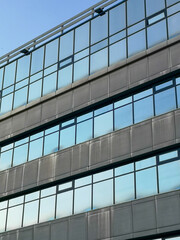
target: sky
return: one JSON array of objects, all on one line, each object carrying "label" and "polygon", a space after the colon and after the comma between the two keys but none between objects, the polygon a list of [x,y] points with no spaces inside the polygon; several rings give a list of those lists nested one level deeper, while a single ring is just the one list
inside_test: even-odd
[{"label": "sky", "polygon": [[64,21],[79,13],[97,3],[101,0],[0,0],[0,56],[5,54],[38,36],[43,33],[58,25]]}]

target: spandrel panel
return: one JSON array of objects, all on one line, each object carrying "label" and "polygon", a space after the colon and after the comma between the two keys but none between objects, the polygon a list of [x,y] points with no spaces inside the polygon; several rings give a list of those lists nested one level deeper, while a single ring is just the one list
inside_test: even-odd
[{"label": "spandrel panel", "polygon": [[74,81],[76,81],[88,76],[89,74],[89,57],[87,57],[75,63],[74,64]]},{"label": "spandrel panel", "polygon": [[40,200],[40,209],[39,222],[43,222],[53,220],[55,215],[55,196],[49,196],[51,197],[43,198]]},{"label": "spandrel panel", "polygon": [[57,73],[56,72],[54,73],[49,75],[45,77],[44,76],[43,89],[43,95],[45,95],[49,93],[54,92],[56,89]]},{"label": "spandrel panel", "polygon": [[1,171],[7,169],[11,167],[12,157],[12,150],[11,150],[1,153],[0,158],[0,169]]},{"label": "spandrel panel", "polygon": [[42,47],[32,52],[32,56],[31,67],[31,74],[33,74],[41,70],[42,70],[43,66],[44,51],[44,47]]},{"label": "spandrel panel", "polygon": [[92,139],[92,123],[93,123],[92,119],[85,121],[81,123],[77,124],[77,129],[76,144],[78,144],[85,141]]},{"label": "spandrel panel", "polygon": [[120,41],[114,44],[109,47],[110,53],[109,57],[110,63],[110,65],[117,63],[120,61],[124,60],[126,57],[126,40],[121,40],[123,41]]},{"label": "spandrel panel", "polygon": [[127,14],[128,26],[129,26],[139,21],[145,17],[144,8],[144,0],[139,0],[133,1],[135,0],[128,0],[127,3]]},{"label": "spandrel panel", "polygon": [[58,89],[68,85],[72,83],[72,65],[71,65],[69,66],[68,66],[64,68],[59,70],[58,75]]},{"label": "spandrel panel", "polygon": [[136,172],[136,192],[137,198],[140,198],[148,196],[157,194],[157,177],[156,168],[154,167],[148,169]]},{"label": "spandrel panel", "polygon": [[25,88],[22,88],[14,93],[14,105],[13,107],[14,109],[27,104],[27,95],[28,87],[23,87]]},{"label": "spandrel panel", "polygon": [[125,28],[126,26],[126,19],[125,8],[125,4],[122,4],[118,6],[109,11],[109,27],[110,35],[111,35]]},{"label": "spandrel panel", "polygon": [[168,24],[169,38],[171,38],[175,37],[180,34],[180,23],[179,25],[180,19],[180,13],[178,13],[168,18]]},{"label": "spandrel panel", "polygon": [[112,111],[101,115],[94,118],[94,137],[96,137],[100,136],[104,134],[106,134],[113,131],[113,113]]},{"label": "spandrel panel", "polygon": [[5,88],[13,84],[14,84],[15,76],[16,62],[17,61],[13,62],[10,64],[9,64],[5,67],[5,71],[4,78],[3,88]]},{"label": "spandrel panel", "polygon": [[58,58],[58,40],[60,39],[57,39],[51,42],[46,45],[45,58],[45,67],[47,67],[57,62]]},{"label": "spandrel panel", "polygon": [[146,49],[146,45],[145,30],[144,30],[142,31],[141,31],[137,33],[132,35],[133,36],[128,37],[128,56],[130,57]]},{"label": "spandrel panel", "polygon": [[45,155],[58,151],[58,146],[59,136],[59,132],[56,132],[52,134],[46,136],[44,142],[44,155]]},{"label": "spandrel panel", "polygon": [[60,135],[60,149],[63,149],[71,146],[75,144],[75,126],[71,126],[73,127],[64,128],[66,129],[61,130]]},{"label": "spandrel panel", "polygon": [[122,176],[115,179],[115,203],[118,203],[133,200],[135,198],[134,191],[134,174],[128,174],[123,176]]},{"label": "spandrel panel", "polygon": [[20,205],[15,207],[9,208],[8,212],[7,225],[7,231],[12,230],[18,228],[20,228],[22,224],[22,219],[23,205]]},{"label": "spandrel panel", "polygon": [[164,20],[161,21],[147,28],[148,47],[148,48],[152,47],[157,44],[166,40],[167,40],[167,34],[166,25],[166,21]]},{"label": "spandrel panel", "polygon": [[[27,226],[34,224],[36,224],[38,220],[38,214],[39,200],[31,202],[25,204],[24,209],[23,225],[24,227]],[[49,206],[48,207],[49,209]]]},{"label": "spandrel panel", "polygon": [[160,11],[165,8],[165,0],[157,0],[159,1],[155,0],[146,0],[146,10],[147,16],[149,16],[155,14],[155,13]]},{"label": "spandrel panel", "polygon": [[108,53],[107,48],[104,49],[99,51],[91,55],[90,60],[91,58],[90,63],[90,74],[92,74],[108,66]]},{"label": "spandrel panel", "polygon": [[75,194],[74,198],[75,196],[74,203],[74,214],[77,214],[82,212],[86,212],[91,210],[91,186],[87,186],[83,187],[80,188],[76,189],[75,190]]},{"label": "spandrel panel", "polygon": [[30,142],[29,149],[29,158],[28,160],[30,161],[34,159],[38,158],[42,156],[42,152],[43,138],[39,138],[41,139],[33,140],[35,141]]},{"label": "spandrel panel", "polygon": [[168,163],[158,166],[159,180],[159,189],[160,193],[180,189],[180,161],[176,161]]},{"label": "spandrel panel", "polygon": [[71,55],[73,55],[73,36],[74,31],[72,31],[66,34],[61,37],[60,38],[60,60],[62,60],[67,57]]},{"label": "spandrel panel", "polygon": [[77,52],[89,46],[89,23],[90,22],[86,23],[79,27],[75,29],[75,52]]},{"label": "spandrel panel", "polygon": [[129,105],[126,105],[117,109],[116,108],[114,114],[115,122],[115,130],[116,130],[129,126],[133,124],[132,108],[132,104],[127,104]]},{"label": "spandrel panel", "polygon": [[10,94],[2,98],[1,105],[1,115],[6,113],[12,110],[12,104],[13,98],[13,94]]},{"label": "spandrel panel", "polygon": [[13,166],[17,166],[18,165],[26,162],[27,161],[28,145],[29,144],[26,144],[22,145],[18,147],[14,148],[13,164]]},{"label": "spandrel panel", "polygon": [[30,102],[37,99],[41,97],[42,85],[42,79],[41,79],[36,82],[32,84],[30,84],[29,89],[29,98],[28,102]]},{"label": "spandrel panel", "polygon": [[30,55],[26,56],[25,56],[19,59],[18,58],[17,69],[16,82],[29,76],[29,72],[30,60]]},{"label": "spandrel panel", "polygon": [[56,218],[59,218],[67,216],[72,215],[73,196],[73,192],[72,190],[70,191],[66,191],[68,192],[61,193],[57,195],[57,205],[56,214]]},{"label": "spandrel panel", "polygon": [[108,14],[106,13],[105,15],[98,17],[97,17],[91,21],[91,44],[93,44],[107,37],[108,35]]}]

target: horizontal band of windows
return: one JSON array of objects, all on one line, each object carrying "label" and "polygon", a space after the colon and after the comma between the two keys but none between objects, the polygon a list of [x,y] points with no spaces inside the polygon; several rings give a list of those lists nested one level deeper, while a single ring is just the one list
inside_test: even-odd
[{"label": "horizontal band of windows", "polygon": [[147,158],[116,167],[108,170],[96,173],[61,184],[60,184],[24,195],[4,201],[0,201],[0,232],[7,231],[55,219],[93,210],[104,207],[145,197],[174,190],[180,189],[180,149],[176,149]]},{"label": "horizontal band of windows", "polygon": [[152,87],[120,100],[89,112],[75,117],[64,122],[61,122],[53,127],[44,129],[44,130],[33,135],[29,135],[22,139],[20,139],[7,145],[1,147],[0,152],[0,171],[4,170],[52,153],[89,140],[98,137],[116,130],[124,128],[140,122],[157,115],[163,114],[172,110],[180,107],[180,77],[176,77],[165,82],[156,84]]}]

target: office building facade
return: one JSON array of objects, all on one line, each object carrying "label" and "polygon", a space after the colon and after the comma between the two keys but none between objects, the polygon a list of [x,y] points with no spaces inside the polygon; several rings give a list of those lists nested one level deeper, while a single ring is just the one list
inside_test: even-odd
[{"label": "office building facade", "polygon": [[1,97],[0,118],[0,240],[57,240],[105,240],[138,239],[176,240],[180,238],[180,68],[180,0],[102,0],[101,2],[0,58],[0,93]]}]

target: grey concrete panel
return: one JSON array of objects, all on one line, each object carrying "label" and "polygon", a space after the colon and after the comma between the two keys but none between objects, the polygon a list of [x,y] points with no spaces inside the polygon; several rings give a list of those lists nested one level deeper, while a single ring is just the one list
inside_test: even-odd
[{"label": "grey concrete panel", "polygon": [[48,101],[43,103],[42,106],[42,113],[41,120],[43,121],[47,121],[49,119],[55,118],[56,114],[56,99],[52,99]]},{"label": "grey concrete panel", "polygon": [[44,225],[39,225],[35,226],[34,233],[34,240],[49,240],[50,238],[50,225],[48,224],[42,224]]},{"label": "grey concrete panel", "polygon": [[176,110],[178,111],[175,111],[175,135],[176,139],[180,139],[180,110]]},{"label": "grey concrete panel", "polygon": [[92,82],[91,85],[91,100],[99,100],[103,98],[101,97],[107,97],[108,95],[108,82],[109,76],[104,76],[106,77],[101,77],[97,80]]},{"label": "grey concrete panel", "polygon": [[56,161],[55,174],[56,178],[63,178],[61,177],[65,176],[63,177],[68,176],[70,175],[71,168],[72,156],[72,148],[68,148],[70,149],[64,150],[61,152],[57,154]]},{"label": "grey concrete panel", "polygon": [[133,214],[133,226],[134,232],[143,231],[154,229],[156,228],[156,212],[154,199],[150,201],[149,202],[149,199],[143,201],[135,202],[132,204]]},{"label": "grey concrete panel", "polygon": [[149,75],[151,76],[155,74],[161,75],[163,71],[167,70],[170,67],[169,58],[170,60],[169,55],[169,50],[167,49],[163,49],[165,50],[160,51],[155,54],[151,55],[149,58]]},{"label": "grey concrete panel", "polygon": [[20,165],[22,166],[17,167],[15,171],[15,177],[14,190],[16,190],[21,189],[23,177],[23,169],[24,165]]},{"label": "grey concrete panel", "polygon": [[39,105],[37,106],[36,106],[32,108],[27,111],[27,116],[26,127],[32,126],[38,124],[36,123],[40,123],[41,119],[41,106]]},{"label": "grey concrete panel", "polygon": [[42,158],[40,161],[39,170],[39,182],[41,182],[45,180],[47,182],[48,180],[52,180],[54,176],[55,168],[55,159],[54,154],[51,154],[47,156]]},{"label": "grey concrete panel", "polygon": [[14,116],[13,115],[12,122],[12,131],[13,133],[18,131],[24,128],[25,127],[26,119],[26,114],[25,112],[21,112],[23,113],[18,114]]},{"label": "grey concrete panel", "polygon": [[83,86],[75,89],[74,92],[74,108],[79,108],[84,106],[81,105],[87,105],[90,100],[90,86],[91,85],[87,84]]},{"label": "grey concrete panel", "polygon": [[100,150],[101,146],[101,143],[99,139],[97,140],[95,140],[91,142],[90,147],[90,166],[91,166],[98,163],[100,158],[101,158]]},{"label": "grey concrete panel", "polygon": [[117,237],[112,237],[111,240],[123,240],[132,239],[133,238],[133,234],[124,234],[126,235],[122,235]]},{"label": "grey concrete panel", "polygon": [[36,160],[30,162],[25,164],[24,172],[23,183],[23,187],[26,188],[29,186],[30,187],[35,186],[37,185],[38,171],[38,161]]},{"label": "grey concrete panel", "polygon": [[69,222],[69,240],[86,240],[87,238],[87,218],[85,214],[81,214],[83,215],[76,216],[71,218]]},{"label": "grey concrete panel", "polygon": [[14,189],[15,177],[16,172],[15,169],[10,169],[8,172],[7,188],[7,190],[8,193],[12,193]]},{"label": "grey concrete panel", "polygon": [[154,119],[152,119],[153,137],[153,145],[157,147],[158,147],[157,145],[170,141],[175,140],[175,122],[173,112],[166,114],[161,116]]},{"label": "grey concrete panel", "polygon": [[127,67],[124,67],[124,68],[117,70],[112,73],[110,73],[109,88],[109,90],[110,94],[118,92],[122,92],[123,90],[127,89],[127,87],[129,84],[128,74],[128,70]]},{"label": "grey concrete panel", "polygon": [[136,125],[132,126],[132,139],[131,137],[132,152],[137,152],[135,151],[143,150],[147,148],[152,148],[153,143],[152,140],[152,125],[151,120],[148,120],[148,121],[140,123]]},{"label": "grey concrete panel", "polygon": [[66,93],[58,97],[56,103],[56,109],[57,115],[58,113],[60,117],[61,116],[68,113],[72,112],[73,102],[73,97],[72,92],[67,92],[69,93]]},{"label": "grey concrete panel", "polygon": [[172,67],[176,66],[180,64],[180,43],[177,43],[177,44],[171,47],[170,48],[171,65]]},{"label": "grey concrete panel", "polygon": [[100,161],[103,162],[110,160],[110,139],[109,135],[106,136],[101,138],[101,143],[100,154],[101,152],[100,156],[101,155]]},{"label": "grey concrete panel", "polygon": [[22,228],[19,232],[19,236],[18,240],[33,240],[33,228],[31,227],[23,229]]},{"label": "grey concrete panel", "polygon": [[180,198],[178,193],[175,193],[168,197],[164,196],[157,196],[157,225],[159,228],[162,227],[169,226],[173,225],[180,224]]},{"label": "grey concrete panel", "polygon": [[83,171],[81,170],[89,167],[89,142],[86,143],[77,145],[78,146],[73,147],[72,161],[71,165],[72,169],[71,167],[71,172],[74,172]]},{"label": "grey concrete panel", "polygon": [[16,232],[12,232],[14,233],[9,233],[9,237],[8,240],[14,240],[18,239],[18,233]]},{"label": "grey concrete panel", "polygon": [[0,126],[0,141],[1,141],[5,139],[9,138],[12,131],[12,120],[11,118],[7,118],[9,119],[5,119],[4,121],[1,121]]},{"label": "grey concrete panel", "polygon": [[66,220],[62,221],[63,220],[56,222],[52,223],[51,228],[51,240],[58,240],[56,239],[68,240],[68,222],[67,220],[65,221]]},{"label": "grey concrete panel", "polygon": [[88,240],[94,240],[101,239],[105,239],[110,237],[110,211],[105,209],[103,210],[101,210],[97,213],[89,213],[88,218]]},{"label": "grey concrete panel", "polygon": [[111,159],[114,160],[118,160],[126,158],[126,157],[130,157],[131,152],[130,135],[130,128],[126,128],[116,132],[112,133],[111,144]]},{"label": "grey concrete panel", "polygon": [[115,236],[131,234],[133,232],[132,217],[132,210],[131,203],[127,204],[123,204],[113,207],[112,206],[111,213],[111,237],[115,237]]},{"label": "grey concrete panel", "polygon": [[144,59],[130,65],[128,71],[129,69],[130,80],[130,84],[139,84],[139,82],[140,80],[142,84],[144,82],[142,81],[148,77],[148,63],[147,58]]},{"label": "grey concrete panel", "polygon": [[5,170],[4,172],[0,173],[0,197],[1,195],[4,196],[2,195],[6,192],[7,184],[7,180],[8,174]]}]

